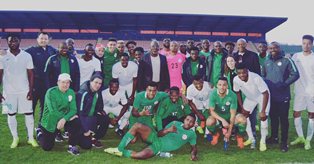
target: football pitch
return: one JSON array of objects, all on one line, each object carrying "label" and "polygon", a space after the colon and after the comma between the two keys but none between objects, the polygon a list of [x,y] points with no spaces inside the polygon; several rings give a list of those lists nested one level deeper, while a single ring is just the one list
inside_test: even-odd
[{"label": "football pitch", "polygon": [[[8,128],[6,115],[0,115],[0,163],[80,163],[125,163],[129,162],[136,163],[147,163],[151,162],[158,163],[191,163],[190,158],[190,146],[186,145],[179,150],[172,153],[174,157],[168,158],[156,157],[146,160],[136,160],[123,157],[118,157],[107,154],[103,151],[105,148],[117,146],[120,140],[120,138],[115,134],[113,129],[109,129],[105,137],[101,141],[105,147],[100,149],[93,148],[90,150],[81,150],[81,154],[78,156],[74,156],[68,153],[67,152],[67,142],[56,143],[52,151],[48,152],[43,151],[41,148],[33,148],[27,144],[27,138],[23,115],[18,115],[18,128],[20,143],[18,147],[14,149],[10,149],[12,138]],[[236,142],[232,140],[228,151],[223,150],[222,138],[220,138],[218,145],[213,146],[200,135],[198,135],[197,143],[198,151],[198,163],[278,163],[310,163],[314,162],[314,148],[308,151],[304,150],[303,145],[293,146],[289,146],[289,150],[286,154],[279,150],[280,145],[268,145],[268,148],[266,152],[260,152],[258,149],[259,144],[257,144],[257,149],[251,150],[248,146],[241,150],[236,147]],[[293,122],[292,113],[292,109],[290,109],[290,115],[289,142],[296,138],[296,134]],[[136,142],[138,143],[129,146],[128,149],[139,150],[147,146],[140,141]],[[303,119],[303,129],[305,133],[307,130],[307,119]],[[34,119],[38,120],[38,111]],[[307,114],[303,113],[303,118],[307,118]],[[314,147],[314,142],[312,142],[312,147]]]}]

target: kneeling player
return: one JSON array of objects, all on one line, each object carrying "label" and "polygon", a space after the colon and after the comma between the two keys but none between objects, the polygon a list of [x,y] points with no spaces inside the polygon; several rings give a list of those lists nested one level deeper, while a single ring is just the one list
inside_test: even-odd
[{"label": "kneeling player", "polygon": [[[168,124],[165,129],[158,132],[158,134],[149,127],[140,123],[134,124],[127,134],[124,136],[119,145],[118,148],[110,148],[103,150],[106,152],[114,155],[121,156],[129,157],[137,159],[147,159],[152,157],[160,152],[164,152],[173,151],[178,149],[185,144],[189,142],[192,147],[191,152],[191,160],[197,160],[196,153],[197,155],[196,140],[196,135],[193,129],[196,119],[194,115],[190,114],[185,118],[184,123],[174,121]],[[124,149],[136,135],[140,135],[144,142],[150,143],[150,145],[144,149],[139,152]]]},{"label": "kneeling player", "polygon": [[207,139],[210,140],[212,145],[217,145],[220,134],[216,129],[221,128],[224,136],[225,145],[224,143],[224,149],[227,150],[229,141],[232,131],[233,127],[236,126],[237,130],[237,140],[239,149],[244,147],[243,140],[243,136],[246,130],[245,126],[246,124],[246,118],[241,114],[236,115],[237,107],[237,97],[235,93],[228,89],[228,82],[225,77],[221,77],[218,81],[216,90],[215,88],[210,96],[210,100],[209,107],[211,114],[206,122],[207,129],[209,130],[209,134],[207,135]]},{"label": "kneeling player", "polygon": [[174,121],[178,121],[183,122],[186,115],[190,114],[191,112],[191,110],[188,104],[184,104],[182,99],[180,96],[180,92],[178,87],[171,87],[170,90],[170,95],[160,103],[157,112],[156,119],[157,129],[158,131],[163,129],[167,125],[171,122]]}]

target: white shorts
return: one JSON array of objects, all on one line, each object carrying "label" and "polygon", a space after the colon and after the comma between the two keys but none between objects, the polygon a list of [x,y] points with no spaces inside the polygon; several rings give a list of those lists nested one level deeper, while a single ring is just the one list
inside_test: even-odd
[{"label": "white shorts", "polygon": [[307,111],[313,113],[314,111],[314,98],[310,96],[299,95],[295,95],[294,101],[294,105],[293,110],[296,111],[302,111],[307,109]]},{"label": "white shorts", "polygon": [[[107,114],[111,113],[115,116],[119,116],[120,113],[123,107],[124,106],[119,105],[115,107],[112,107],[104,106],[104,109],[103,109],[106,113]],[[124,113],[123,117],[129,118],[130,114],[130,111],[127,110],[125,114]]]},{"label": "white shorts", "polygon": [[[251,114],[257,105],[258,105],[258,108],[261,113],[263,102],[263,96],[261,96],[257,99],[258,101],[249,99],[246,97],[243,103],[243,108]],[[268,99],[268,102],[266,108],[266,112],[265,110],[266,115],[268,115],[270,108],[270,99]]]},{"label": "white shorts", "polygon": [[27,113],[31,113],[33,112],[32,105],[32,100],[27,100],[27,92],[23,92],[25,93],[15,94],[9,94],[3,93],[3,95],[5,99],[2,103],[2,114],[10,114],[17,113],[22,114]]},{"label": "white shorts", "polygon": [[130,84],[123,86],[120,85],[120,87],[119,85],[120,89],[124,92],[122,93],[126,93],[128,99],[131,95],[133,90],[133,83],[130,83]]}]

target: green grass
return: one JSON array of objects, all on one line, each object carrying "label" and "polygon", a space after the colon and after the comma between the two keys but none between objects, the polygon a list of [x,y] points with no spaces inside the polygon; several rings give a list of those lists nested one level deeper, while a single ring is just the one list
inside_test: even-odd
[{"label": "green grass", "polygon": [[[82,155],[75,157],[66,152],[67,144],[65,143],[57,143],[51,152],[45,152],[40,148],[33,148],[29,145],[26,144],[27,140],[26,130],[24,122],[24,116],[18,116],[18,129],[20,140],[20,145],[15,149],[11,149],[9,148],[12,141],[12,138],[7,125],[7,117],[4,115],[0,115],[0,163],[124,163],[128,162],[137,163],[147,163],[151,162],[158,163],[165,163],[169,162],[174,163],[190,163],[190,146],[186,145],[177,151],[171,153],[175,155],[171,158],[164,158],[156,157],[143,161],[130,159],[123,157],[118,157],[103,153],[103,149],[80,150]],[[247,147],[242,150],[237,149],[235,142],[231,143],[230,149],[227,152],[223,151],[222,140],[217,146],[211,146],[209,142],[207,142],[200,136],[198,136],[198,143],[197,141],[198,151],[199,163],[297,163],[314,162],[314,148],[309,151],[305,151],[302,145],[298,146],[289,147],[289,151],[286,153],[282,153],[279,149],[279,145],[272,146],[268,146],[268,150],[265,152],[259,152],[258,149],[254,150],[251,150]],[[119,139],[112,129],[110,129],[105,137],[102,141],[105,147],[115,147],[119,144]],[[290,108],[290,118],[289,141],[293,140],[296,136],[295,130],[292,117],[292,111]],[[141,143],[137,143],[128,148],[135,150],[139,150],[145,147],[145,145]],[[307,116],[305,112],[303,112],[303,124],[304,132],[307,132]],[[37,112],[35,118],[38,119]],[[312,146],[314,147],[314,143],[312,141]]]}]

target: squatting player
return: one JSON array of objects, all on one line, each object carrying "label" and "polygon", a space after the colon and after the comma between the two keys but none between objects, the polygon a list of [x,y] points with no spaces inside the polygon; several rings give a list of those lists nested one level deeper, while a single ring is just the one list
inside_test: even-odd
[{"label": "squatting player", "polygon": [[246,118],[241,114],[236,114],[237,110],[237,98],[236,94],[232,91],[228,89],[228,82],[226,77],[220,77],[217,83],[217,87],[211,92],[210,99],[209,108],[211,115],[206,122],[207,129],[209,130],[209,135],[207,135],[210,139],[212,136],[211,145],[217,145],[220,134],[217,130],[221,128],[224,134],[225,148],[226,149],[228,148],[228,144],[233,128],[237,128],[237,136],[236,136],[239,148],[244,148],[243,140],[243,136],[246,131]]}]

